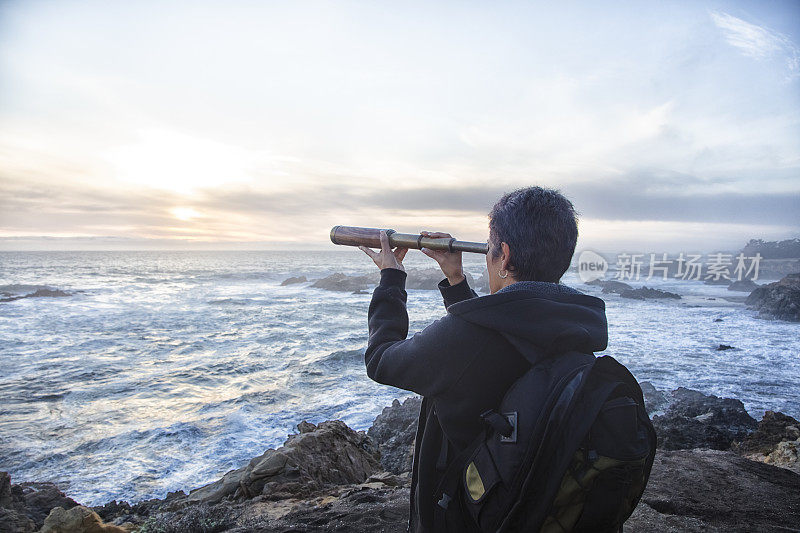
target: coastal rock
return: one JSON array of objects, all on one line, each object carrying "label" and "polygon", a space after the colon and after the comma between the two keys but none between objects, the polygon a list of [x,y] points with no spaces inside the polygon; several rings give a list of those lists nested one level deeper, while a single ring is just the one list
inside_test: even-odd
[{"label": "coastal rock", "polygon": [[380,280],[380,275],[378,271],[374,272],[376,273],[352,276],[341,273],[335,273],[314,282],[310,287],[343,292],[350,292],[367,289],[368,286],[377,284]]},{"label": "coastal rock", "polygon": [[290,277],[284,280],[280,285],[283,286],[287,286],[293,284],[304,283],[308,282],[307,278],[304,276],[300,276],[298,277]]},{"label": "coastal rock", "polygon": [[668,450],[703,448],[726,450],[730,448],[733,441],[743,439],[758,426],[757,421],[748,415],[741,401],[734,399],[717,397],[681,387],[672,393],[673,403],[668,407],[663,415],[653,417],[653,423],[658,435],[659,447]]},{"label": "coastal rock", "polygon": [[800,422],[794,418],[779,412],[766,411],[756,430],[741,441],[734,445],[734,450],[743,454],[758,454],[769,455],[781,441],[793,441],[800,438]]},{"label": "coastal rock", "polygon": [[50,297],[63,297],[70,296],[71,294],[57,289],[41,288],[32,293],[21,295],[10,296],[5,298],[1,298],[0,302],[9,302],[21,299],[27,298]]},{"label": "coastal rock", "polygon": [[[660,451],[656,456],[648,485],[639,505],[625,525],[625,531],[635,533],[721,532],[737,532],[793,530],[800,521],[800,476],[789,471],[748,460],[733,453],[709,450]],[[405,484],[398,487],[354,487],[321,499],[311,500],[304,504],[294,504],[293,510],[276,518],[268,518],[268,510],[256,506],[280,505],[280,502],[257,504],[229,531],[240,533],[255,531],[265,533],[346,531],[355,533],[388,532],[405,532],[408,515],[409,487]]]},{"label": "coastal rock", "polygon": [[739,532],[793,530],[800,524],[800,476],[792,472],[749,460],[730,452],[707,450],[662,451],[656,455],[649,482],[639,506],[625,526],[625,531],[637,532],[692,531],[735,531]]},{"label": "coastal rock", "polygon": [[723,351],[728,350],[735,349],[735,347],[730,345],[723,344],[719,344],[715,349],[717,351]]},{"label": "coastal rock", "polygon": [[300,433],[290,436],[282,447],[268,450],[262,455],[251,460],[245,467],[229,472],[218,481],[192,491],[186,500],[193,502],[215,503],[228,498],[239,500],[248,499],[261,495],[267,498],[278,499],[294,495],[309,493],[329,485],[342,485],[362,482],[379,469],[377,454],[372,450],[367,436],[362,432],[355,432],[340,421],[327,421],[316,426],[306,423],[301,425]]},{"label": "coastal rock", "polygon": [[602,287],[602,293],[605,294],[613,293],[620,294],[625,291],[629,290],[633,290],[633,287],[623,282],[618,281],[614,280],[595,280],[588,284],[599,285]]},{"label": "coastal rock", "polygon": [[53,508],[45,520],[42,528],[39,533],[129,533],[130,529],[104,523],[98,515],[93,511],[83,506],[75,506],[67,510],[60,507]]},{"label": "coastal rock", "polygon": [[[373,273],[360,275],[349,275],[341,273],[335,273],[314,282],[310,287],[343,292],[350,292],[356,294],[362,294],[369,286],[378,284],[380,280],[380,274],[378,270]],[[415,290],[438,290],[438,284],[444,277],[439,267],[407,271],[406,289]],[[469,285],[474,287],[474,280],[469,273],[464,273]],[[282,282],[282,286],[291,279],[297,278],[290,278]]]},{"label": "coastal rock", "polygon": [[[439,268],[427,268],[429,269],[411,270],[407,272],[406,289],[431,290],[438,290],[438,283],[445,277]],[[464,272],[468,284],[472,287],[474,286],[474,281],[470,273]]]},{"label": "coastal rock", "polygon": [[239,520],[239,526],[230,530],[231,533],[320,533],[327,532],[372,533],[380,532],[393,533],[405,533],[409,516],[409,486],[393,487],[383,485],[380,487],[352,487],[340,494],[304,504],[296,505],[291,511],[276,518],[265,518],[270,510],[261,510],[261,517],[256,509],[251,510],[248,517]]},{"label": "coastal rock", "polygon": [[488,271],[485,268],[480,277],[475,283],[474,290],[482,293],[486,294],[490,293],[490,287]]},{"label": "coastal rock", "polygon": [[781,441],[769,455],[767,455],[763,462],[792,470],[800,474],[800,439],[792,441]]},{"label": "coastal rock", "polygon": [[[283,484],[283,489],[247,499],[240,494],[235,500],[232,492],[215,502],[191,497],[212,485],[186,495],[172,492],[166,499],[134,504],[112,502],[96,510],[108,522],[128,527],[124,522],[133,522],[144,531],[164,533],[201,532],[269,533],[346,531],[356,533],[406,531],[410,477],[379,471],[368,438],[338,421],[315,425],[304,421],[283,447],[254,459],[243,471],[274,474],[269,479]],[[735,532],[794,530],[800,522],[800,474],[748,459],[736,453],[702,449],[670,451],[662,449],[656,455],[649,482],[641,502],[625,525],[625,532]],[[795,420],[779,413],[767,414],[753,437],[742,441],[742,450],[768,450],[776,442],[775,450],[783,453],[793,436]],[[370,430],[375,439],[386,443],[406,430],[416,419],[420,399],[413,397],[385,408]],[[714,420],[716,407],[724,411],[732,400],[723,399],[680,388],[671,394],[677,406],[667,412]],[[16,496],[0,474],[0,504],[5,505]],[[358,480],[340,484],[342,469],[349,470],[358,462],[368,465],[349,478]],[[657,399],[654,405],[669,399],[645,381],[642,388]],[[317,482],[314,472],[337,483]],[[240,474],[239,480],[249,484],[253,479]],[[72,513],[82,517],[88,514],[81,509]],[[0,513],[0,532],[6,523]],[[11,531],[35,531],[31,528]]]},{"label": "coastal rock", "polygon": [[757,430],[740,442],[733,444],[732,449],[750,459],[760,461],[790,469],[800,473],[800,458],[797,454],[800,450],[800,422],[794,418],[779,412],[767,411],[758,426]]},{"label": "coastal rock", "polygon": [[758,311],[760,316],[764,318],[772,318],[790,321],[800,321],[800,273],[794,273],[786,276],[778,282],[759,287],[752,291],[745,301],[747,306]]},{"label": "coastal rock", "polygon": [[731,291],[746,292],[751,292],[760,286],[749,279],[743,279],[741,280],[734,281],[728,285],[727,290]]},{"label": "coastal rock", "polygon": [[619,293],[621,297],[625,298],[642,300],[647,299],[681,299],[681,296],[677,294],[652,288],[645,286],[640,288],[624,290]]},{"label": "coastal rock", "polygon": [[640,383],[639,384],[643,393],[646,409],[649,414],[662,410],[669,402],[667,396],[662,392],[655,388],[650,382],[645,381]]},{"label": "coastal rock", "polygon": [[29,482],[18,484],[11,484],[11,478],[7,472],[0,472],[0,532],[24,532],[33,531],[41,527],[45,519],[53,508],[57,507],[70,508],[79,504],[67,497],[53,483],[39,483]]},{"label": "coastal rock", "polygon": [[728,286],[731,284],[731,279],[723,276],[716,279],[712,277],[706,279],[702,282],[707,285]]},{"label": "coastal rock", "polygon": [[[209,505],[205,503],[192,504],[170,511],[155,512],[145,520],[137,523],[140,527],[136,533],[211,533],[232,531],[253,532],[262,530],[258,526],[263,524],[255,521],[248,522],[240,521],[244,504],[227,502],[214,505]],[[246,527],[237,528],[238,524]],[[254,507],[260,504],[255,503]]]},{"label": "coastal rock", "polygon": [[380,461],[383,468],[389,472],[397,474],[411,470],[414,444],[418,419],[422,400],[420,397],[409,397],[401,404],[396,398],[391,406],[385,407],[381,414],[377,416],[367,434],[378,446],[380,453]]}]

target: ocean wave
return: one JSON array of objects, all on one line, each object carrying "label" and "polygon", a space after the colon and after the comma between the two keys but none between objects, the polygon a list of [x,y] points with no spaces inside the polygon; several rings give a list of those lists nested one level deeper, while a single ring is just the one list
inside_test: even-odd
[{"label": "ocean wave", "polygon": [[212,300],[207,303],[210,305],[250,305],[254,300],[247,298],[225,298],[223,299]]},{"label": "ocean wave", "polygon": [[357,365],[363,365],[365,348],[358,349],[335,351],[307,365],[304,370],[308,371],[309,375],[314,375],[320,368],[326,370],[334,369],[334,370]]}]

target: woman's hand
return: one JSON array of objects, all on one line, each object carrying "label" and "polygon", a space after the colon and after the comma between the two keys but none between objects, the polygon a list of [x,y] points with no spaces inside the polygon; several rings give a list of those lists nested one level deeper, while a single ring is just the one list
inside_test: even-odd
[{"label": "woman's hand", "polygon": [[[451,286],[458,284],[466,278],[463,273],[462,258],[462,252],[453,252],[434,250],[423,248],[420,250],[426,255],[434,259],[439,265],[443,273],[447,278]],[[435,238],[453,238],[449,233],[433,232],[422,231],[421,233],[424,237]]]},{"label": "woman's hand", "polygon": [[385,231],[380,231],[381,251],[377,252],[365,246],[359,246],[359,248],[370,257],[381,270],[388,268],[394,268],[405,272],[402,262],[409,248],[395,248],[394,252],[390,248],[389,239]]}]

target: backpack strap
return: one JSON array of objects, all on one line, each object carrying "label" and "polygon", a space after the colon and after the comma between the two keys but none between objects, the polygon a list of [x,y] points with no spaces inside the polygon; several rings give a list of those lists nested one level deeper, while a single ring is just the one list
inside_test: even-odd
[{"label": "backpack strap", "polygon": [[[486,432],[482,431],[474,440],[451,461],[437,487],[434,496],[436,503],[434,507],[434,528],[437,533],[447,533],[448,531],[459,532],[464,531],[456,526],[448,530],[447,518],[460,515],[459,488],[462,469],[467,460],[486,439]],[[471,531],[480,531],[469,521],[459,520],[459,522],[466,522]]]}]

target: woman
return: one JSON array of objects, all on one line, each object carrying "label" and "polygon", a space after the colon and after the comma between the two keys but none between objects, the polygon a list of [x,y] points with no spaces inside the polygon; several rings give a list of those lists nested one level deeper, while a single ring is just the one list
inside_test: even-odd
[{"label": "woman", "polygon": [[[412,474],[410,531],[438,531],[434,510],[442,495],[435,492],[443,473],[451,462],[482,431],[481,413],[497,407],[511,384],[541,358],[554,353],[575,350],[589,353],[606,349],[607,327],[603,301],[558,283],[571,261],[577,239],[577,220],[572,204],[558,192],[536,186],[507,193],[496,203],[489,215],[489,252],[486,257],[491,295],[479,297],[468,285],[463,274],[461,254],[422,249],[424,253],[438,262],[446,278],[439,285],[448,314],[408,339],[408,319],[404,287],[406,276],[402,262],[408,249],[390,249],[386,233],[381,234],[382,249],[379,253],[361,246],[381,270],[381,281],[374,291],[369,309],[369,339],[365,357],[368,376],[377,382],[413,391],[424,396],[417,433]],[[451,237],[447,233],[423,233],[433,237]],[[457,530],[468,530],[466,525]]]}]

